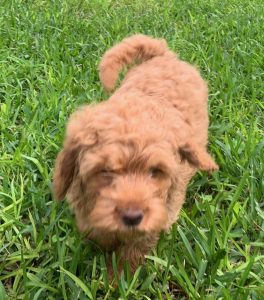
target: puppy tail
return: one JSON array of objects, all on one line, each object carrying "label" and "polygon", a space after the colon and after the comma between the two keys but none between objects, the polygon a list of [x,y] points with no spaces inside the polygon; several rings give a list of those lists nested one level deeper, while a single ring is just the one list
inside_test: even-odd
[{"label": "puppy tail", "polygon": [[136,62],[139,63],[150,59],[156,56],[161,56],[165,54],[168,50],[167,44],[165,40],[158,39],[154,39],[144,35],[138,34],[140,35],[134,35],[125,39],[106,52],[103,57],[99,66],[99,71],[100,79],[106,91],[110,91],[114,89],[119,74],[124,67],[131,64]]}]

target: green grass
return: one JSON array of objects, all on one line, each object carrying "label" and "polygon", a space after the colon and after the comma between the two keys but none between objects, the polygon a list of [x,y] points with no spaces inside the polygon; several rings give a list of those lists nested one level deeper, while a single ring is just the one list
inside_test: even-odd
[{"label": "green grass", "polygon": [[[141,1],[49,0],[2,0],[0,6],[0,252],[0,299],[207,299],[264,299],[264,145],[263,132],[264,50],[263,43],[264,21],[264,7],[261,0],[215,0]],[[107,282],[105,258],[100,250],[96,250],[79,235],[67,204],[53,202],[51,195],[51,179],[55,157],[62,144],[66,122],[71,112],[82,104],[105,99],[98,77],[97,64],[105,50],[124,37],[138,32],[165,38],[180,57],[198,66],[210,86],[210,148],[220,166],[220,171],[212,176],[199,173],[192,182],[179,221],[169,234],[162,236],[158,245],[146,259],[146,266],[139,269],[133,277],[126,268],[115,289]]]}]

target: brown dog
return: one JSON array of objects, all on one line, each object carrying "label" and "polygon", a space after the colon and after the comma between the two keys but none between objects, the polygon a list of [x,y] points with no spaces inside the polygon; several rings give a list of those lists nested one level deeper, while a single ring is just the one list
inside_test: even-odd
[{"label": "brown dog", "polygon": [[179,60],[175,54],[167,48],[166,42],[141,35],[135,35],[124,40],[105,53],[100,65],[100,78],[106,90],[110,91],[114,88],[120,72],[126,65],[136,64],[127,74],[119,87],[108,101],[92,106],[85,106],[77,111],[70,119],[63,148],[57,157],[54,178],[54,191],[56,199],[62,199],[66,196],[75,214],[79,230],[89,233],[89,237],[107,250],[116,250],[122,261],[127,260],[133,270],[143,261],[144,256],[157,242],[160,232],[168,229],[176,220],[184,201],[187,184],[198,169],[208,171],[215,171],[218,167],[206,150],[208,126],[207,99],[207,86],[195,68],[185,62]]}]

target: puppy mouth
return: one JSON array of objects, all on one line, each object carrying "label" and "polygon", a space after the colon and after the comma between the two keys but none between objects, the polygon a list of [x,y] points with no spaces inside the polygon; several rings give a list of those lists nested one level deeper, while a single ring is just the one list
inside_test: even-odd
[{"label": "puppy mouth", "polygon": [[167,210],[160,199],[156,198],[152,198],[151,201],[141,201],[126,203],[117,203],[108,198],[104,198],[97,202],[97,204],[94,209],[89,215],[89,219],[90,227],[92,228],[111,233],[121,234],[125,238],[126,235],[142,235],[155,232],[159,232],[164,229],[164,227],[167,221]]}]

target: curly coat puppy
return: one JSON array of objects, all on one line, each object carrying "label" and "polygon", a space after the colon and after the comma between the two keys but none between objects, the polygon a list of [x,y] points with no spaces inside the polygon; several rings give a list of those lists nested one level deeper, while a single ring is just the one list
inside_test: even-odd
[{"label": "curly coat puppy", "polygon": [[125,77],[120,86],[108,100],[93,106],[84,106],[72,115],[68,125],[63,148],[57,157],[54,176],[54,188],[55,198],[61,200],[66,196],[75,214],[79,230],[87,232],[88,236],[108,251],[116,251],[121,259],[120,266],[127,259],[133,271],[143,260],[144,256],[157,242],[160,232],[168,229],[176,220],[184,201],[187,184],[198,169],[208,171],[215,171],[218,167],[206,150],[208,129],[207,96],[207,86],[196,69],[187,63],[179,60],[175,54],[167,48],[166,42],[141,35],[135,35],[124,40],[105,53],[100,64],[100,78],[104,87],[108,91],[113,90],[121,70],[127,65],[134,64]]}]

